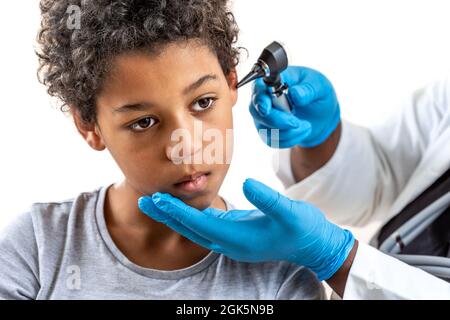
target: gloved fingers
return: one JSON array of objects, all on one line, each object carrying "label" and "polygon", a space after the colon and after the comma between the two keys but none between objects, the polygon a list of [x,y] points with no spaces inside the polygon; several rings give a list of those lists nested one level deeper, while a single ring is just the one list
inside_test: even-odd
[{"label": "gloved fingers", "polygon": [[302,107],[307,107],[319,99],[323,98],[323,94],[321,93],[324,89],[320,87],[315,87],[313,83],[305,82],[289,89],[289,94],[290,98],[294,105]]},{"label": "gloved fingers", "polygon": [[[251,97],[251,101],[257,112],[262,116],[264,116],[268,114],[272,108],[272,101],[270,93],[265,89],[253,89],[255,90]],[[257,87],[265,86],[264,84],[258,85],[258,80],[262,80],[258,78],[255,82],[254,88],[259,88]]]},{"label": "gloved fingers", "polygon": [[294,105],[304,107],[306,108],[313,103],[322,99],[324,99],[331,94],[335,94],[331,84],[325,77],[319,74],[315,74],[306,76],[302,82],[297,85],[290,87],[289,91],[289,95]]},{"label": "gloved fingers", "polygon": [[249,110],[252,116],[256,122],[264,125],[272,129],[276,129],[285,130],[289,129],[300,128],[304,130],[311,130],[311,124],[307,121],[299,119],[292,114],[284,111],[279,110],[275,108],[271,108],[269,113],[265,116],[261,116],[261,115],[256,109],[255,105],[252,103],[250,106]]},{"label": "gloved fingers", "polygon": [[262,183],[256,180],[252,179],[247,179],[244,183],[243,188],[244,194],[249,201],[258,209],[265,214],[277,220],[285,220],[286,216],[289,216],[293,208],[292,207],[291,200],[285,197],[278,192],[274,190]]},{"label": "gloved fingers", "polygon": [[255,80],[252,85],[252,91],[254,95],[263,94],[270,95],[269,87],[265,84],[262,78],[259,78]]},{"label": "gloved fingers", "polygon": [[267,126],[274,129],[290,129],[295,128],[301,126],[307,126],[304,120],[299,119],[291,113],[286,112],[275,108],[270,109],[269,113],[262,115],[258,108],[261,110],[261,107],[257,107],[259,102],[256,100],[256,104],[251,102],[249,110],[254,120]]},{"label": "gloved fingers", "polygon": [[[295,107],[305,107],[317,100],[324,98],[330,94],[334,94],[334,90],[329,80],[322,74],[318,71],[306,67],[296,66],[291,66],[281,73],[282,82],[286,83],[289,87],[288,95]],[[262,116],[269,114],[272,108],[271,99],[271,94],[268,87],[261,78],[254,81],[253,90],[252,101],[256,108]]]},{"label": "gloved fingers", "polygon": [[269,146],[275,148],[290,148],[298,145],[311,134],[311,126],[309,130],[306,130],[302,127],[297,128],[288,130],[280,130],[277,132],[272,129],[265,126],[259,123],[255,122],[257,129],[261,139]]},{"label": "gloved fingers", "polygon": [[201,246],[215,251],[221,247],[204,238],[197,234],[163,212],[158,209],[153,202],[151,198],[147,196],[148,197],[141,197],[138,202],[139,207],[141,211],[154,220],[164,224],[175,231],[191,241],[196,243]]},{"label": "gloved fingers", "polygon": [[334,90],[329,80],[320,72],[306,67],[296,66],[291,66],[281,73],[281,78],[283,82],[288,84],[289,88],[289,92],[288,93],[293,103],[296,107],[306,107],[315,101],[324,98],[330,94],[334,94]]},{"label": "gloved fingers", "polygon": [[251,105],[262,118],[266,118],[273,110],[272,95],[269,90],[267,86],[262,79],[257,79],[254,83],[254,92],[251,98]]},{"label": "gloved fingers", "polygon": [[[290,88],[300,84],[306,81],[307,82],[320,83],[327,78],[318,71],[307,67],[301,66],[290,66],[280,74],[281,80],[282,82],[287,84]],[[271,93],[269,88],[264,82],[263,78],[258,78],[253,82],[252,91],[254,95],[265,94],[269,96]]]},{"label": "gloved fingers", "polygon": [[236,225],[233,221],[229,221],[225,219],[218,218],[212,215],[208,215],[203,212],[185,204],[184,202],[179,199],[174,197],[169,194],[156,193],[152,196],[152,200],[158,209],[166,213],[171,217],[195,233],[213,243],[219,244],[224,243],[235,245],[239,243],[235,233]]},{"label": "gloved fingers", "polygon": [[207,215],[211,215],[218,218],[230,221],[235,221],[248,219],[248,218],[251,214],[251,212],[244,210],[233,210],[227,211],[219,210],[215,208],[208,208],[202,211]]},{"label": "gloved fingers", "polygon": [[299,66],[290,66],[285,70],[280,74],[280,75],[282,82],[287,84],[290,87],[297,85],[303,81],[309,74],[313,74],[317,72],[316,70],[311,69],[307,67]]},{"label": "gloved fingers", "polygon": [[323,74],[316,70],[312,69],[308,67],[300,66],[290,66],[280,74],[282,82],[287,84],[290,88],[302,83],[306,81],[308,82],[313,79],[313,82],[316,82],[316,79],[327,79]]}]

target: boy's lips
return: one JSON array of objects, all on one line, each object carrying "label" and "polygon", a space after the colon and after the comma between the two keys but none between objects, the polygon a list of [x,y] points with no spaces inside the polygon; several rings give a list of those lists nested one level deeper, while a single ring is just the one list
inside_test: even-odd
[{"label": "boy's lips", "polygon": [[208,177],[210,174],[210,172],[198,172],[185,176],[173,185],[179,190],[191,193],[194,192],[198,192],[202,191],[206,188],[207,184]]}]

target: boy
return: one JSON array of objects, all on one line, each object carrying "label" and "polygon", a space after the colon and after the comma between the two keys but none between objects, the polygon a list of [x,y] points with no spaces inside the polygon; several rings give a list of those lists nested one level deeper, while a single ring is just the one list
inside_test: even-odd
[{"label": "boy", "polygon": [[[0,234],[0,297],[10,299],[304,299],[323,298],[322,286],[308,269],[285,262],[255,263],[240,263],[199,246],[145,215],[138,208],[139,197],[157,192],[168,192],[200,210],[210,206],[225,210],[231,207],[217,194],[230,165],[226,161],[219,163],[184,161],[190,157],[203,153],[209,144],[196,134],[183,145],[183,152],[176,151],[178,141],[172,138],[179,129],[192,134],[200,122],[202,133],[216,129],[224,138],[232,127],[232,108],[237,99],[235,68],[238,62],[238,50],[233,47],[239,31],[225,0],[132,0],[128,1],[110,0],[41,0],[42,28],[38,36],[41,80],[48,88],[49,94],[58,97],[68,108],[81,135],[94,150],[108,150],[124,174],[124,181],[89,192],[82,193],[73,199],[64,202],[35,204]],[[70,28],[68,8],[76,8],[81,28]],[[231,151],[231,143],[223,143],[223,155]]]}]

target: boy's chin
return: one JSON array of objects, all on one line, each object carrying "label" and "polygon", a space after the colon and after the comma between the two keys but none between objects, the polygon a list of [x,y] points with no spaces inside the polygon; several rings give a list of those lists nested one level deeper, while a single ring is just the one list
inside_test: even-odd
[{"label": "boy's chin", "polygon": [[185,203],[186,204],[192,207],[202,211],[202,210],[206,209],[212,205],[215,197],[216,196],[212,197],[209,195],[201,195],[203,196],[194,197],[190,199],[182,199]]}]

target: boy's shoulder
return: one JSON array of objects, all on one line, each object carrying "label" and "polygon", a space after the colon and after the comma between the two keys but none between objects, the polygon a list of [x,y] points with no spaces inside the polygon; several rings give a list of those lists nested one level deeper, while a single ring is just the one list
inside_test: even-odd
[{"label": "boy's shoulder", "polygon": [[50,234],[54,237],[65,232],[70,224],[76,220],[83,219],[84,214],[89,212],[94,214],[101,187],[90,191],[82,192],[74,197],[65,199],[60,201],[44,202],[36,202],[28,206],[28,208],[15,216],[6,226],[2,228],[2,236],[13,236],[22,230],[26,230],[33,233],[37,240]]},{"label": "boy's shoulder", "polygon": [[11,221],[0,229],[0,263],[2,270],[0,277],[0,299],[4,297],[15,299],[26,297],[35,298],[40,288],[40,281],[48,281],[54,272],[47,274],[41,270],[57,270],[68,244],[67,237],[71,237],[71,240],[81,240],[85,237],[86,227],[91,221],[85,221],[88,212],[92,210],[92,216],[94,215],[96,202],[101,188],[88,192],[83,192],[70,199],[56,202],[40,202],[31,204],[27,209],[14,216]]},{"label": "boy's shoulder", "polygon": [[29,209],[29,213],[34,222],[43,221],[53,221],[57,226],[58,222],[68,221],[72,215],[77,215],[86,211],[95,212],[97,202],[102,186],[93,190],[80,193],[74,197],[59,201],[45,202],[36,202],[31,205]]}]

